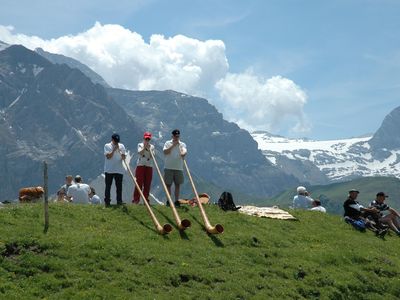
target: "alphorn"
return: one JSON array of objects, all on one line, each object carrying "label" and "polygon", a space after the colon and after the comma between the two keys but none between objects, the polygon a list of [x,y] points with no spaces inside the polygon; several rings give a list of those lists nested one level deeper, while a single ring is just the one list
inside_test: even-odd
[{"label": "alphorn", "polygon": [[189,220],[185,219],[181,220],[179,216],[173,201],[172,202],[171,196],[168,190],[162,175],[158,166],[157,162],[153,153],[150,149],[149,151],[150,153],[157,171],[161,181],[171,208],[177,225],[179,229],[180,230],[184,230],[187,228],[191,226],[191,222]]},{"label": "alphorn", "polygon": [[142,191],[140,187],[137,182],[135,177],[130,169],[129,165],[126,162],[124,158],[123,161],[135,185],[138,190],[141,197],[142,198],[148,212],[155,226],[158,233],[161,234],[167,234],[172,231],[172,227],[171,225],[167,223],[162,226],[160,224],[153,212]]},{"label": "alphorn", "polygon": [[216,234],[223,233],[224,229],[222,225],[218,224],[214,225],[216,226],[211,226],[202,204],[199,198],[198,193],[195,186],[185,159],[183,158],[184,165],[191,183],[193,191],[195,195],[200,212],[207,232],[211,234]]}]

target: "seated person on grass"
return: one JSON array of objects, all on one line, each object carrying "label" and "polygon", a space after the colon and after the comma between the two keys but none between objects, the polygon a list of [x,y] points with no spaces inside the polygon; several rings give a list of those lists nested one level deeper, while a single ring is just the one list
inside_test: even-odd
[{"label": "seated person on grass", "polygon": [[321,203],[319,199],[315,199],[312,203],[312,205],[313,207],[309,210],[314,211],[318,211],[324,213],[326,213],[326,209],[322,206],[321,207]]},{"label": "seated person on grass", "polygon": [[381,222],[388,225],[399,237],[400,235],[400,224],[398,220],[400,216],[398,212],[392,208],[388,206],[385,202],[385,199],[389,196],[384,193],[384,192],[380,192],[376,194],[376,199],[370,203],[370,207],[372,207],[378,209],[380,214],[380,222]]},{"label": "seated person on grass", "polygon": [[[360,221],[360,220],[364,222],[366,227],[380,236],[384,236],[387,231],[382,225],[379,220],[380,215],[379,214],[379,210],[375,208],[366,208],[359,203],[356,199],[358,197],[359,191],[352,188],[349,192],[348,197],[344,203],[343,208],[344,206],[344,211],[345,221],[353,224],[354,221]],[[368,219],[369,216],[374,222]]]},{"label": "seated person on grass", "polygon": [[298,187],[297,188],[297,194],[293,199],[293,209],[307,209],[311,208],[313,200],[309,195],[305,187],[301,186],[300,186]]}]

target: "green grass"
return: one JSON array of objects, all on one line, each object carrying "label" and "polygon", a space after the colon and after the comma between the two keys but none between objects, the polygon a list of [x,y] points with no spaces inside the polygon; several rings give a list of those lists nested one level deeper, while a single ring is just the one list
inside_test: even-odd
[{"label": "green grass", "polygon": [[[329,213],[343,214],[343,202],[346,200],[349,190],[354,188],[359,190],[360,192],[357,200],[365,206],[369,205],[371,201],[375,199],[377,193],[382,191],[391,196],[385,201],[388,205],[400,211],[400,179],[393,177],[365,177],[346,182],[335,183],[327,185],[309,186],[307,187],[308,191],[312,193],[311,197],[320,199],[323,206],[327,209]],[[277,205],[283,208],[287,208],[292,205],[293,198],[296,194],[296,186],[276,196],[256,203],[257,206],[268,206]]]},{"label": "green grass", "polygon": [[[143,206],[104,209],[96,206],[63,205],[51,204],[50,209],[50,227],[47,234],[43,233],[43,208],[38,204],[27,205],[10,206],[0,210],[0,299],[301,299],[305,298],[318,299],[398,299],[400,295],[400,257],[398,253],[400,239],[392,234],[383,240],[374,236],[371,232],[361,233],[354,230],[337,216],[308,212],[293,212],[300,221],[284,221],[252,217],[234,212],[225,213],[212,205],[206,208],[212,224],[219,223],[224,224],[225,232],[220,235],[206,235],[197,208],[180,209],[181,217],[192,220],[192,226],[181,235],[176,228],[167,236],[158,236]],[[155,212],[161,223],[169,222],[173,224],[171,212],[168,208],[157,206]]]}]

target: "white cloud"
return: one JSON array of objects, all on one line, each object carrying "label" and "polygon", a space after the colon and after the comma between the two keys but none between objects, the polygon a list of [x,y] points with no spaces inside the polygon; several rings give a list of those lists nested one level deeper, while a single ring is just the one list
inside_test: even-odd
[{"label": "white cloud", "polygon": [[47,51],[72,57],[84,63],[103,76],[108,83],[115,87],[146,90],[151,89],[172,89],[192,94],[203,95],[202,91],[212,88],[217,80],[224,76],[228,69],[227,59],[225,55],[225,44],[219,40],[211,40],[201,41],[180,35],[169,38],[159,35],[152,35],[148,44],[141,35],[119,25],[103,25],[96,23],[93,27],[86,31],[73,36],[64,36],[56,39],[46,40],[21,34],[13,34],[13,28],[0,26],[0,39],[10,43],[20,43],[31,49],[40,47]]},{"label": "white cloud", "polygon": [[273,131],[280,131],[283,127],[298,132],[307,131],[308,127],[303,110],[307,100],[306,93],[291,80],[277,76],[265,80],[249,72],[237,74],[228,73],[229,67],[225,51],[225,43],[220,40],[210,40],[202,41],[181,35],[168,38],[154,33],[147,43],[141,35],[119,25],[96,23],[92,28],[76,35],[63,36],[55,39],[45,40],[39,37],[14,33],[14,28],[10,26],[0,26],[0,40],[12,44],[22,44],[31,49],[40,47],[47,51],[72,57],[87,65],[102,76],[109,84],[115,87],[130,89],[147,90],[156,89],[160,90],[171,89],[190,94],[208,97],[218,92],[221,98],[213,100],[218,109],[222,110],[227,118],[250,130],[255,129],[265,129]]},{"label": "white cloud", "polygon": [[285,127],[295,133],[304,133],[310,130],[310,126],[305,116],[303,109],[307,101],[307,96],[305,92],[291,80],[279,76],[275,76],[267,80],[259,78],[249,71],[241,74],[227,74],[224,78],[217,82],[216,87],[219,91],[221,99],[230,104],[224,107],[225,114],[231,119],[237,122],[246,128],[257,129],[265,129],[274,132]]}]

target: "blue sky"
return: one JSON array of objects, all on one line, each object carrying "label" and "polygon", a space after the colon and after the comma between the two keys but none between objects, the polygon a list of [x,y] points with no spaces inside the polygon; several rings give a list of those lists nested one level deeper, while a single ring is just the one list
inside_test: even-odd
[{"label": "blue sky", "polygon": [[[161,34],[167,38],[180,35],[200,41],[219,40],[224,44],[224,51],[229,67],[221,66],[220,71],[232,74],[251,74],[252,78],[230,76],[231,80],[223,80],[214,91],[209,83],[189,88],[182,87],[182,91],[196,91],[208,98],[230,119],[240,118],[240,106],[229,106],[236,95],[234,90],[225,90],[233,85],[232,77],[240,80],[239,86],[244,89],[256,79],[261,83],[276,76],[290,80],[296,87],[287,82],[279,82],[277,86],[284,88],[289,85],[293,94],[301,90],[306,96],[300,95],[297,102],[288,101],[286,106],[271,108],[271,112],[257,117],[266,119],[266,128],[279,134],[294,136],[306,136],[319,139],[330,139],[356,136],[375,131],[388,113],[400,104],[400,0],[366,0],[298,1],[292,0],[260,1],[179,1],[175,0],[165,1],[19,1],[3,0],[0,12],[0,25],[13,25],[13,33],[39,37],[45,41],[65,36],[73,36],[88,30],[97,22],[103,24],[117,24],[139,34],[148,44],[152,35]],[[290,128],[296,123],[307,124],[304,131],[295,131]],[[257,118],[247,111],[247,120],[243,117],[244,125]],[[242,93],[235,103],[242,106],[246,94]],[[259,122],[253,126],[260,130],[263,124]],[[272,102],[268,103],[263,109],[268,110]],[[201,88],[208,89],[202,94]],[[296,108],[301,116],[296,116]],[[283,101],[288,98],[277,97]]]}]

